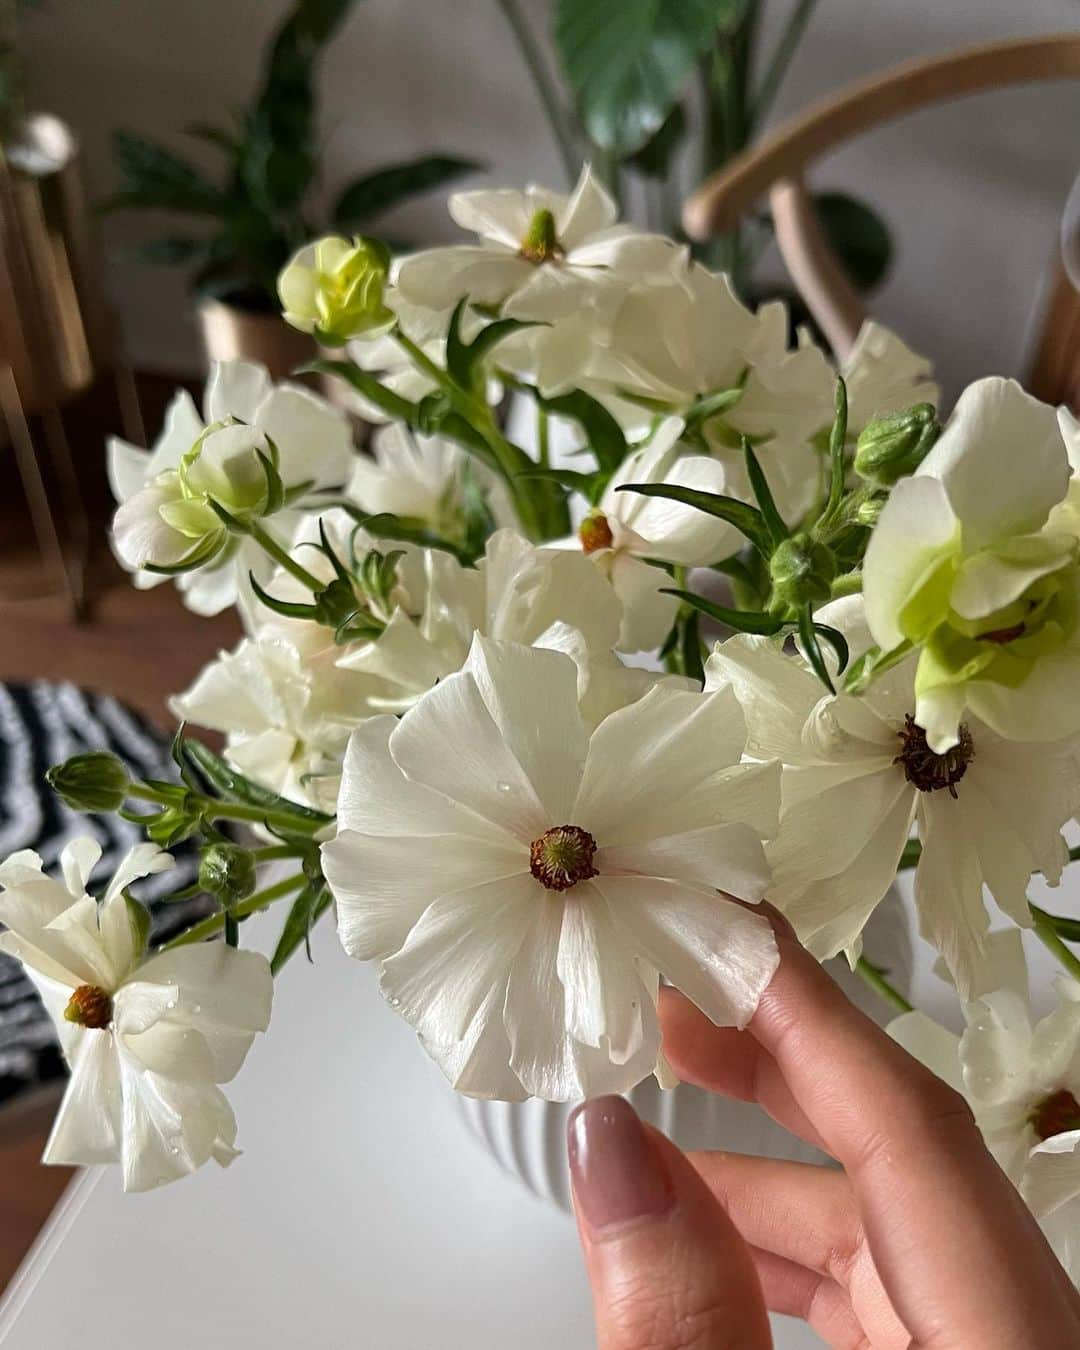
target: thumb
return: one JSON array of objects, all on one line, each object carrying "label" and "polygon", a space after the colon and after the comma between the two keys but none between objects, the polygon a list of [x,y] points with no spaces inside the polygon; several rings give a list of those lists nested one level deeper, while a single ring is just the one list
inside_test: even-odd
[{"label": "thumb", "polygon": [[712,1350],[769,1350],[772,1342],[762,1295],[749,1251],[722,1208],[683,1155],[662,1134],[642,1124],[628,1102],[614,1095],[587,1101],[569,1117],[568,1144],[576,1212],[594,1304],[600,1350],[681,1350],[707,1345]]}]

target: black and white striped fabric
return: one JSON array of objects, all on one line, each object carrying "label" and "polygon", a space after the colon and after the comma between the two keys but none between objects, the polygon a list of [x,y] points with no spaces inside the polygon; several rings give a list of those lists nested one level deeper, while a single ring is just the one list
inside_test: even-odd
[{"label": "black and white striped fabric", "polygon": [[[72,812],[49,789],[43,776],[49,767],[85,750],[110,750],[127,764],[135,777],[175,778],[167,739],[138,715],[112,698],[83,691],[71,684],[36,681],[23,684],[0,684],[0,861],[19,849],[31,848],[41,855],[47,871],[54,868],[64,845],[74,836],[90,834],[100,842],[103,854],[90,885],[105,883],[126,851],[144,838],[139,828],[114,816],[93,816]],[[18,962],[0,952],[0,1108],[27,1090],[64,1073],[52,1023]],[[149,905],[154,919],[152,941],[161,941],[200,918],[210,903],[204,898],[165,906],[159,898],[191,883],[197,871],[197,853],[189,844],[173,850],[177,867],[139,882],[138,897]]]}]

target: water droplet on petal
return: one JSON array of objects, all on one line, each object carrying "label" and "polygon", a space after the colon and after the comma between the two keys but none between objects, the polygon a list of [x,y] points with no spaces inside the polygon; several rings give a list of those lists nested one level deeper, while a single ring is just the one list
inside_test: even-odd
[{"label": "water droplet on petal", "polygon": [[202,1009],[201,1004],[196,1003],[192,1005],[191,1011],[195,1015],[201,1014]]},{"label": "water droplet on petal", "polygon": [[502,781],[498,781],[496,785],[498,791],[502,793],[509,793],[511,790],[511,786],[508,782]]}]

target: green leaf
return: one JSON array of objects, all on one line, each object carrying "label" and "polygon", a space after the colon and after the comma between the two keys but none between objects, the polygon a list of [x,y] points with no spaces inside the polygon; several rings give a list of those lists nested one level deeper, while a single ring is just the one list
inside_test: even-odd
[{"label": "green leaf", "polygon": [[680,589],[662,589],[660,593],[672,595],[709,617],[738,631],[770,636],[779,632],[784,625],[784,621],[766,612],[742,611],[722,606],[692,592]]},{"label": "green leaf", "polygon": [[750,483],[774,548],[789,537],[789,531],[775,504],[768,482],[749,440],[744,436],[742,446]]},{"label": "green leaf", "polygon": [[800,610],[798,617],[798,629],[801,645],[806,658],[821,681],[832,695],[836,693],[834,683],[823,658],[809,605]]},{"label": "green leaf", "polygon": [[431,530],[422,520],[402,517],[386,512],[369,515],[354,507],[346,507],[349,513],[373,538],[409,543],[450,553],[463,562],[468,562],[460,546]]},{"label": "green leaf", "polygon": [[706,50],[735,0],[564,0],[556,0],[555,43],[587,133],[599,147],[621,157],[637,152],[659,130],[681,95],[699,55]]},{"label": "green leaf", "polygon": [[119,130],[112,134],[111,149],[121,180],[119,191],[103,205],[108,210],[129,207],[170,210],[192,214],[221,217],[233,209],[227,197],[189,161],[146,138],[130,132]]},{"label": "green leaf", "polygon": [[571,491],[578,491],[594,506],[602,492],[607,478],[604,474],[588,473],[562,468],[546,468],[538,467],[517,475],[520,479],[543,479],[556,482]]},{"label": "green leaf", "polygon": [[628,452],[626,438],[618,422],[602,403],[579,389],[565,394],[545,397],[533,386],[521,385],[529,391],[540,406],[547,411],[577,422],[585,433],[588,443],[587,447],[595,456],[598,464],[609,476],[621,465]]},{"label": "green leaf", "polygon": [[201,742],[189,739],[184,742],[184,750],[189,762],[225,800],[256,806],[273,812],[284,812],[316,825],[330,824],[333,817],[280,796],[254,783],[238,772]]},{"label": "green leaf", "polygon": [[332,211],[332,221],[337,228],[350,231],[382,212],[410,197],[440,187],[466,174],[478,171],[484,166],[477,162],[452,156],[432,155],[406,162],[382,167],[354,180],[341,193]]},{"label": "green leaf", "polygon": [[849,646],[845,637],[840,631],[828,625],[815,622],[814,629],[820,636],[826,640],[833,649],[837,657],[838,663],[837,674],[842,675],[848,665],[850,654]]},{"label": "green leaf", "polygon": [[684,139],[687,129],[687,122],[682,103],[676,103],[659,128],[627,161],[646,176],[659,180],[666,180],[669,175],[672,157]]},{"label": "green leaf", "polygon": [[311,930],[332,903],[332,895],[324,881],[314,881],[308,883],[291,906],[270,962],[272,975],[277,975],[288,960],[302,944],[306,947],[309,962],[311,958],[309,942]]},{"label": "green leaf", "polygon": [[319,373],[336,375],[351,385],[365,398],[394,420],[402,421],[411,426],[415,426],[417,417],[417,405],[382,385],[376,376],[362,370],[352,362],[319,359],[301,366],[297,373]]},{"label": "green leaf", "polygon": [[507,319],[497,320],[485,326],[469,344],[461,338],[460,325],[468,302],[466,297],[457,303],[452,314],[447,334],[446,363],[448,371],[459,385],[468,390],[475,388],[478,379],[480,363],[504,340],[515,333],[539,325],[534,321]]},{"label": "green leaf", "polygon": [[733,525],[767,558],[772,552],[770,534],[761,512],[744,502],[723,495],[677,485],[659,483],[655,484],[627,484],[619,486],[616,491],[632,491],[642,495],[666,498],[694,507]]},{"label": "green leaf", "polygon": [[815,194],[814,206],[827,240],[857,287],[864,290],[871,289],[882,281],[889,268],[893,253],[891,234],[885,223],[869,205],[845,193],[832,192]]}]

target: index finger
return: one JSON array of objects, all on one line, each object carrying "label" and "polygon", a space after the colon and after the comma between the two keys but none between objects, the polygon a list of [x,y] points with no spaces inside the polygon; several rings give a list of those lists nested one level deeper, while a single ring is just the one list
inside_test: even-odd
[{"label": "index finger", "polygon": [[777,932],[781,962],[750,1023],[749,1032],[775,1061],[797,1104],[851,1179],[877,1269],[898,1313],[918,1344],[966,1344],[964,1337],[985,1326],[987,1289],[994,1289],[1000,1345],[1027,1345],[1033,1307],[1062,1307],[1058,1270],[1029,1211],[985,1148],[965,1100],[905,1052],[885,1031],[852,1005],[820,965],[787,932]]}]

